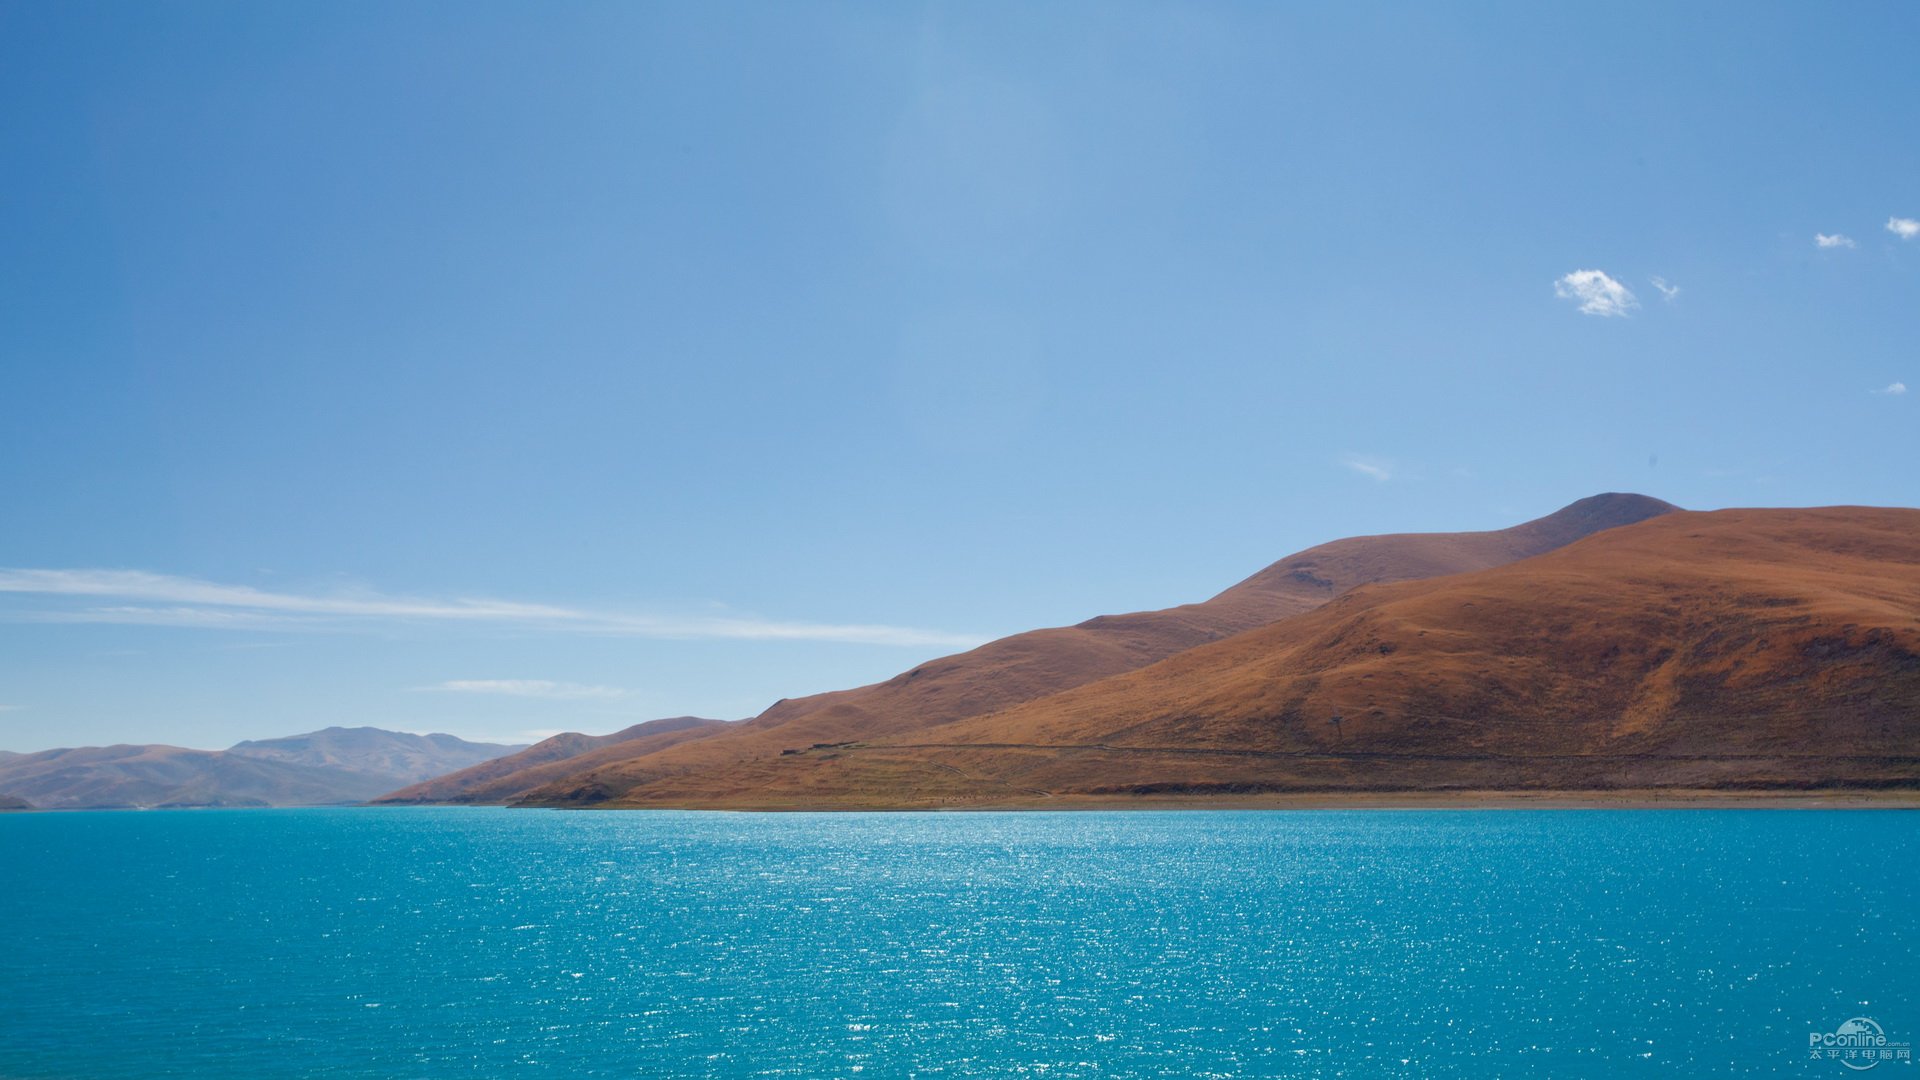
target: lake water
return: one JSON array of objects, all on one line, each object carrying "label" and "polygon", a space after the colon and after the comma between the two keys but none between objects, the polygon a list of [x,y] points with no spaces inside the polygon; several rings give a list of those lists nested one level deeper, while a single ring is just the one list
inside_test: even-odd
[{"label": "lake water", "polygon": [[[1866,1015],[1898,1043],[1920,1037],[1920,815],[1898,812],[1745,811],[1215,812],[774,815],[461,809],[0,814],[0,1077],[672,1077],[1848,1076],[1840,1061],[1809,1059],[1808,1035]],[[1876,1075],[1916,1075],[1896,1060]]]}]

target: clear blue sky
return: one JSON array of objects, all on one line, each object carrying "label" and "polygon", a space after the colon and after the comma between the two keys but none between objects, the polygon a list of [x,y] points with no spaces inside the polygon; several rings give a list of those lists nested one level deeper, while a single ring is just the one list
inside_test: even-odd
[{"label": "clear blue sky", "polygon": [[878,680],[970,639],[1205,597],[1285,553],[1344,534],[1505,526],[1601,490],[1638,490],[1690,506],[1920,503],[1920,223],[1920,5],[1331,5],[10,3],[0,19],[0,748],[130,741],[212,746],[339,723],[524,738],[682,713],[746,717],[778,698]]}]

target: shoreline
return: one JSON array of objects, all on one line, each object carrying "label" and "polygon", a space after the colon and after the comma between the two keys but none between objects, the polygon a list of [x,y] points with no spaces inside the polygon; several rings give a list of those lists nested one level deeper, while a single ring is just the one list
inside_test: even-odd
[{"label": "shoreline", "polygon": [[937,803],[723,799],[686,803],[517,805],[501,803],[374,803],[291,806],[125,806],[9,808],[0,816],[105,812],[154,812],[478,808],[566,811],[651,811],[737,813],[901,813],[1318,810],[1607,810],[1735,809],[1750,810],[1920,810],[1920,790],[1883,791],[1859,790],[1770,792],[1636,789],[1632,790],[1419,792],[1276,792],[1227,795],[1079,796]]},{"label": "shoreline", "polygon": [[1634,790],[1418,792],[1300,792],[1233,795],[1075,796],[958,802],[945,804],[826,801],[812,802],[735,799],[687,803],[508,806],[514,809],[588,810],[659,810],[769,813],[1086,811],[1327,810],[1666,809],[1920,809],[1920,791],[1843,790],[1774,792],[1638,789]]}]

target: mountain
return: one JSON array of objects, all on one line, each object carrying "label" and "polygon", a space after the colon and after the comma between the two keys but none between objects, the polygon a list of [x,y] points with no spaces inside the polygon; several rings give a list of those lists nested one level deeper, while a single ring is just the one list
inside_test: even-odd
[{"label": "mountain", "polygon": [[[1299,793],[1513,791],[1920,791],[1920,510],[1843,507],[1672,514],[1593,536],[1551,553],[1485,571],[1357,589],[1315,611],[1187,651],[1158,664],[994,713],[892,738],[807,748],[722,773],[656,777],[625,788],[615,805],[916,806],[983,804],[1069,805],[1090,801]],[[533,801],[565,802],[564,787],[534,793]]]},{"label": "mountain", "polygon": [[503,753],[516,748],[487,743],[472,743],[447,734],[416,735],[367,727],[352,728],[333,727],[302,735],[238,743],[225,752],[230,755],[300,765],[336,768],[417,782],[499,758]]},{"label": "mountain", "polygon": [[0,811],[24,810],[33,809],[32,804],[21,798],[7,794],[0,794]]},{"label": "mountain", "polygon": [[671,781],[676,791],[688,775],[744,775],[744,763],[769,761],[799,747],[887,737],[994,712],[1141,668],[1190,649],[1313,610],[1357,587],[1485,569],[1548,552],[1595,533],[1675,512],[1673,505],[1641,495],[1609,493],[1581,500],[1547,517],[1498,531],[1385,535],[1337,540],[1284,558],[1206,601],[1163,610],[1099,617],[1073,626],[1032,631],[989,643],[969,652],[927,662],[880,684],[778,702],[756,718],[706,738],[657,750],[606,751],[559,777],[520,786],[531,802],[568,805],[627,798],[640,787]]},{"label": "mountain", "polygon": [[1360,585],[1430,577],[1496,566],[1549,551],[1592,533],[1674,511],[1672,504],[1636,494],[1606,494],[1582,500],[1544,518],[1499,531],[1384,535],[1337,540],[1284,558],[1206,601],[1163,610],[1097,617],[1070,627],[1042,629],[996,640],[966,653],[931,661],[880,684],[779,702],[751,722],[750,730],[801,725],[819,739],[862,737],[983,714],[1150,664],[1184,650],[1313,609]]},{"label": "mountain", "polygon": [[338,805],[363,802],[400,785],[520,748],[469,742],[445,735],[422,736],[371,729],[330,729],[301,736],[245,743],[223,752],[158,745],[123,745],[52,750],[0,758],[0,789],[43,809],[126,807]]},{"label": "mountain", "polygon": [[398,804],[459,803],[499,804],[514,801],[532,790],[574,771],[626,756],[643,755],[727,729],[728,722],[689,716],[643,722],[609,735],[593,736],[575,733],[559,734],[525,749],[386,794],[373,802]]}]

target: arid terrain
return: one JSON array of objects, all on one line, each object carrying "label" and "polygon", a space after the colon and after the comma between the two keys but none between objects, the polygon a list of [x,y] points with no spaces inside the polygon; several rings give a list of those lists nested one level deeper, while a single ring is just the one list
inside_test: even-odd
[{"label": "arid terrain", "polygon": [[1341,540],[1286,558],[1206,602],[1020,635],[925,664],[875,686],[781,702],[747,723],[633,729],[595,742],[568,736],[512,757],[389,796],[394,801],[480,801],[552,806],[919,807],[1496,801],[1596,803],[1777,798],[1902,800],[1920,789],[1920,510],[1856,508],[1683,512],[1642,496],[1607,494],[1514,529],[1474,534],[1414,534]]},{"label": "arid terrain", "polygon": [[[739,793],[858,803],[863,792],[908,793],[924,805],[1162,797],[1467,792],[1701,793],[1912,791],[1920,787],[1920,511],[1838,509],[1678,514],[1597,536],[1552,554],[1489,571],[1357,590],[1318,611],[1188,651],[1157,665],[1002,711],[907,736],[810,748],[761,767]],[[621,801],[699,797],[690,777],[637,785]]]},{"label": "arid terrain", "polygon": [[383,796],[378,802],[400,804],[495,804],[515,801],[538,787],[602,762],[647,755],[727,727],[723,721],[694,717],[676,717],[640,723],[610,735],[596,736],[569,733],[553,736],[517,752],[439,776]]}]

